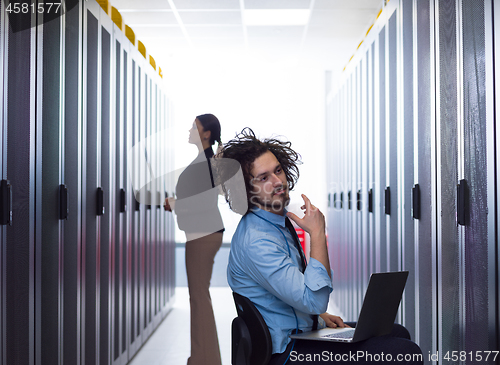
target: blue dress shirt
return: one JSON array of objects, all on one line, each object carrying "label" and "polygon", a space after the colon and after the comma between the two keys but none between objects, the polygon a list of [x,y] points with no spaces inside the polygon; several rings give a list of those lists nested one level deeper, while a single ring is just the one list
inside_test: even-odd
[{"label": "blue dress shirt", "polygon": [[285,351],[291,332],[298,327],[300,330],[307,331],[312,329],[313,321],[311,315],[324,313],[327,308],[330,294],[332,290],[332,282],[324,266],[317,259],[311,258],[304,273],[301,272],[300,255],[296,248],[292,237],[285,225],[285,215],[281,216],[254,207],[253,212],[247,213],[240,221],[232,239],[227,272],[229,284],[233,291],[250,299],[259,311],[267,324],[272,338],[273,353],[281,353]]}]

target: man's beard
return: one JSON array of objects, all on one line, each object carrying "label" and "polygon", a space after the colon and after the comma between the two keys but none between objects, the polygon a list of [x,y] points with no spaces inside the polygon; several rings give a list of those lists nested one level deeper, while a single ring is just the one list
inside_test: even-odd
[{"label": "man's beard", "polygon": [[272,201],[268,200],[265,201],[260,199],[258,196],[253,196],[250,201],[253,205],[257,205],[261,207],[262,208],[266,208],[273,211],[280,212],[287,206],[288,206],[290,200],[289,195],[287,190],[283,194],[278,196],[281,199],[277,200],[273,199]]}]

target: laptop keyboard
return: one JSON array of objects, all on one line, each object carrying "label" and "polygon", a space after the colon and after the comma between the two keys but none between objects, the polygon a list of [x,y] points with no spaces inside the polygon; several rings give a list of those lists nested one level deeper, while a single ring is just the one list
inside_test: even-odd
[{"label": "laptop keyboard", "polygon": [[322,336],[322,337],[327,338],[352,338],[354,334],[355,330],[356,329],[353,329],[351,330],[338,333],[334,333]]}]

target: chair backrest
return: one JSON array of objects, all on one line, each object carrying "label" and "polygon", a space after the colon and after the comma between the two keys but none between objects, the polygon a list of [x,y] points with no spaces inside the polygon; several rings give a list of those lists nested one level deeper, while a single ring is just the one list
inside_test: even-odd
[{"label": "chair backrest", "polygon": [[248,298],[233,292],[233,297],[235,302],[238,318],[233,319],[232,330],[232,365],[267,365],[271,357],[272,349],[272,342],[270,333],[266,323],[258,310]]}]

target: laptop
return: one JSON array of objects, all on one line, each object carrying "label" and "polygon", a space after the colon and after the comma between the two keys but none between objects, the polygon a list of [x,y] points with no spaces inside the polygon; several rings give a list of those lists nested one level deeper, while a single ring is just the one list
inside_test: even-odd
[{"label": "laptop", "polygon": [[392,330],[408,275],[408,270],[403,272],[375,273],[371,275],[369,283],[364,299],[357,323],[356,328],[329,328],[289,335],[294,339],[323,341],[344,342],[358,342],[373,337],[389,334]]}]

